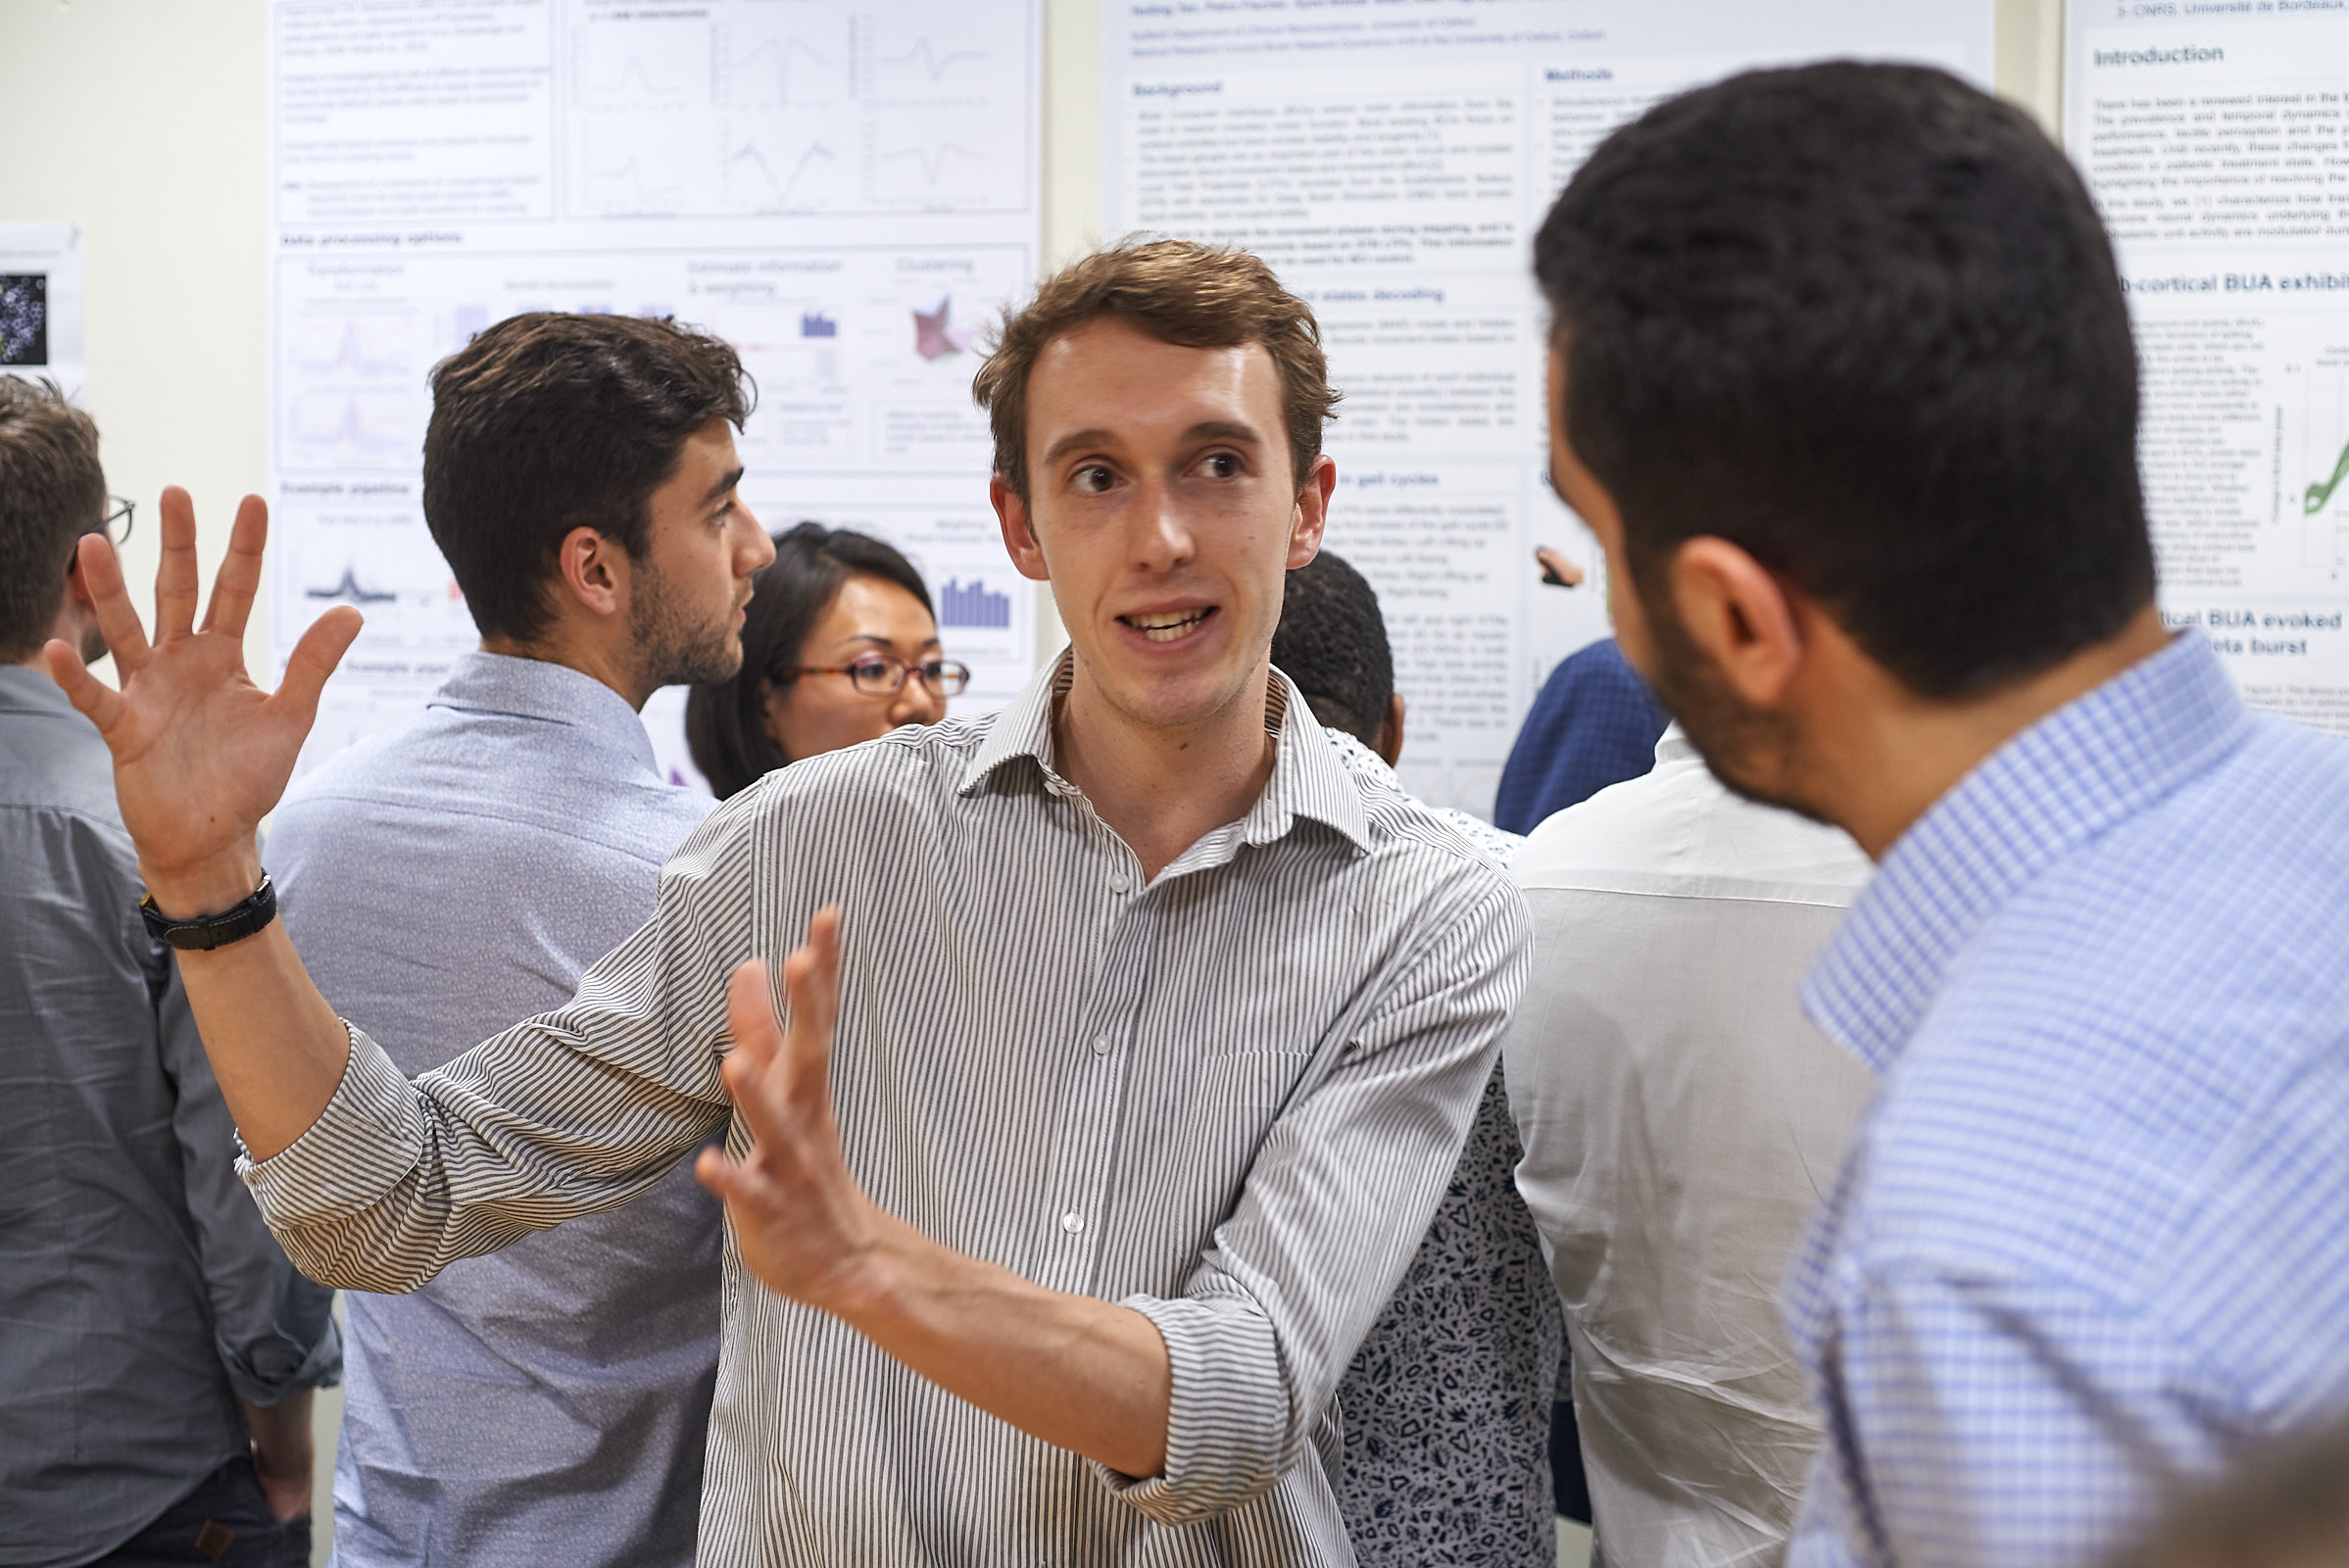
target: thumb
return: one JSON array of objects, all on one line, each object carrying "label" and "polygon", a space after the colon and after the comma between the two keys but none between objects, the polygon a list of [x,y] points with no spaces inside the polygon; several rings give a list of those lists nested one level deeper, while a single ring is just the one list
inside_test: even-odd
[{"label": "thumb", "polygon": [[302,635],[289,657],[285,674],[270,702],[271,707],[283,706],[307,729],[314,718],[324,683],[333,673],[364,625],[364,618],[355,608],[337,605],[320,615]]}]

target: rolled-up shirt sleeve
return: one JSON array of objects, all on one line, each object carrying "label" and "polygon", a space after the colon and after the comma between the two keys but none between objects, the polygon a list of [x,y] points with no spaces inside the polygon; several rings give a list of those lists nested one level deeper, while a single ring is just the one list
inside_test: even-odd
[{"label": "rolled-up shirt sleeve", "polygon": [[1264,1491],[1298,1458],[1355,1351],[1413,1258],[1457,1162],[1530,963],[1531,922],[1519,893],[1495,874],[1463,875],[1431,913],[1422,950],[1398,964],[1396,980],[1364,1008],[1316,1081],[1309,1078],[1268,1131],[1248,1173],[1240,1199],[1178,1298],[1131,1297],[1121,1302],[1151,1319],[1166,1345],[1173,1375],[1165,1464],[1158,1477],[1137,1480],[1096,1465],[1097,1475],[1124,1501],[1164,1524],[1187,1524],[1222,1512]]},{"label": "rolled-up shirt sleeve", "polygon": [[591,967],[566,1005],[507,1031],[410,1082],[365,1033],[353,1028],[346,1073],[326,1108],[298,1141],[265,1161],[239,1160],[240,1171],[286,1251],[313,1279],[380,1293],[415,1290],[455,1259],[485,1253],[572,1217],[617,1207],[655,1183],[687,1152],[720,1134],[730,1112],[717,1068],[725,1043],[724,983],[734,965],[753,955],[747,917],[752,838],[747,810],[720,808],[663,868],[655,916],[630,939]]},{"label": "rolled-up shirt sleeve", "polygon": [[173,1090],[172,1128],[180,1150],[183,1190],[213,1321],[215,1348],[236,1396],[255,1406],[271,1406],[293,1394],[333,1383],[341,1369],[341,1344],[331,1313],[332,1293],[297,1272],[237,1178],[235,1130],[203,1050],[174,963],[159,953],[160,993],[155,1005],[161,1065]]}]

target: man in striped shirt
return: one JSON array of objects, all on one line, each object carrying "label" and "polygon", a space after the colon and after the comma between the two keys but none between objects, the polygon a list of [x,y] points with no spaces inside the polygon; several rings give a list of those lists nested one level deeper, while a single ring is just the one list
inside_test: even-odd
[{"label": "man in striped shirt", "polygon": [[[202,631],[194,627],[193,521],[182,496],[167,509],[157,642],[150,648],[108,551],[83,556],[125,687],[110,693],[54,644],[51,667],[113,747],[124,814],[161,914],[189,928],[188,992],[252,1156],[249,1182],[291,1252],[318,1277],[368,1290],[411,1289],[448,1261],[631,1198],[705,1140],[701,1173],[730,1208],[723,1333],[700,1537],[708,1561],[1344,1565],[1353,1560],[1334,1493],[1333,1389],[1414,1251],[1454,1165],[1525,972],[1528,922],[1518,894],[1454,829],[1346,770],[1268,654],[1288,569],[1314,556],[1336,475],[1318,441],[1332,401],[1310,313],[1248,255],[1161,241],[1096,254],[1045,283],[979,375],[998,444],[992,496],[1017,569],[1051,584],[1072,647],[1003,714],[909,730],[782,770],[725,804],[667,866],[653,921],[585,975],[575,1000],[409,1083],[311,987],[281,927],[241,904],[262,878],[252,828],[274,799],[356,613],[331,612],[297,646],[281,692],[267,699],[242,676],[237,641],[259,572],[264,519],[248,502]],[[776,991],[764,964],[806,930]]]}]

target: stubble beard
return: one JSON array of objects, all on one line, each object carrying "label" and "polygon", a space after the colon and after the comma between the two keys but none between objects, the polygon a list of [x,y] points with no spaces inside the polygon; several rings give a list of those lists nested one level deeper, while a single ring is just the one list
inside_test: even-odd
[{"label": "stubble beard", "polygon": [[647,691],[676,684],[704,684],[731,679],[742,667],[743,649],[731,600],[722,615],[697,622],[667,579],[647,560],[639,564],[636,574],[639,587],[631,608],[631,633],[637,649],[641,682]]},{"label": "stubble beard", "polygon": [[1827,821],[1818,810],[1788,791],[1755,782],[1757,774],[1779,781],[1797,777],[1800,751],[1795,731],[1786,716],[1756,709],[1740,699],[1688,636],[1670,605],[1660,605],[1640,596],[1657,665],[1648,680],[1659,703],[1678,720],[1715,778],[1735,795],[1761,805],[1790,810],[1816,821]]}]

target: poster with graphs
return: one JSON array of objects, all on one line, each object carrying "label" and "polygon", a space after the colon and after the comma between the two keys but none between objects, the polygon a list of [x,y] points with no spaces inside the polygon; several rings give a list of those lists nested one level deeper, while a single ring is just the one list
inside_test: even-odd
[{"label": "poster with graphs", "polygon": [[[1924,61],[1989,82],[1993,11],[1989,0],[1786,0],[1761,6],[1714,0],[1477,0],[1477,4],[1346,6],[1308,0],[1251,0],[1229,5],[1121,3],[1102,7],[1105,231],[1145,228],[1244,245],[1263,256],[1316,310],[1342,402],[1326,440],[1340,474],[1326,540],[1378,589],[1409,715],[1399,773],[1429,802],[1489,813],[1507,751],[1542,681],[1561,658],[1608,634],[1603,565],[1592,538],[1547,488],[1543,364],[1547,318],[1530,278],[1532,239],[1554,198],[1602,137],[1667,96],[1750,67],[1838,56]],[[1542,585],[1531,552],[1546,544],[1590,569],[1583,588]]]},{"label": "poster with graphs", "polygon": [[2249,702],[2349,735],[2349,9],[2301,4],[2214,6],[2184,17],[2172,8],[2095,0],[2071,7],[2065,90],[2067,148],[2086,177],[2113,236],[2137,336],[2141,368],[2140,466],[2159,563],[2162,609],[2171,626],[2207,634]]},{"label": "poster with graphs", "polygon": [[[807,518],[881,534],[912,557],[934,591],[946,648],[975,674],[955,711],[983,710],[1012,697],[1034,667],[1035,588],[1010,571],[986,497],[991,446],[968,390],[984,328],[1033,282],[1038,237],[1040,0],[703,0],[656,5],[567,0],[273,0],[270,32],[271,455],[275,518],[269,636],[280,662],[312,619],[337,602],[358,606],[367,625],[329,690],[304,762],[410,719],[476,634],[420,514],[420,459],[430,368],[497,319],[534,309],[669,316],[727,337],[757,382],[758,405],[739,440],[746,499],[770,530]],[[657,696],[646,715],[663,768],[690,781],[676,690]]]}]

